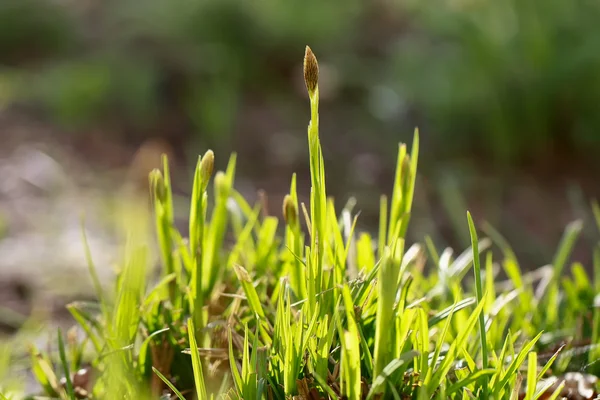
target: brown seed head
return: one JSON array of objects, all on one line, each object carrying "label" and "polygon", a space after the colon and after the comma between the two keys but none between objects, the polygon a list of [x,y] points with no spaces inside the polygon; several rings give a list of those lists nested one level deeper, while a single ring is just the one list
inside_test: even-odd
[{"label": "brown seed head", "polygon": [[283,206],[283,216],[286,224],[294,228],[298,221],[298,211],[296,206],[293,201],[291,196],[288,194],[284,197]]},{"label": "brown seed head", "polygon": [[318,63],[316,58],[309,46],[306,46],[304,61],[304,78],[306,86],[310,96],[312,97],[318,85],[319,71]]}]

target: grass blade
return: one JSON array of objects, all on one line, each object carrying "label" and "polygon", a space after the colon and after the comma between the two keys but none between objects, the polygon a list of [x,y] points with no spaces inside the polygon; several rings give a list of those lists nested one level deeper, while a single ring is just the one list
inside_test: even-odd
[{"label": "grass blade", "polygon": [[58,341],[59,353],[61,362],[65,376],[66,384],[66,392],[68,397],[72,400],[76,400],[76,398],[72,381],[71,374],[68,361],[67,360],[63,338],[62,333],[60,328],[58,328]]},{"label": "grass blade", "polygon": [[[456,382],[446,389],[447,396],[449,396],[463,388],[467,387],[474,382],[475,382],[482,378],[487,376],[492,375],[496,372],[494,369],[482,369],[470,374],[464,378]],[[487,381],[487,379],[484,380]]]},{"label": "grass blade", "polygon": [[[475,286],[478,305],[483,302],[484,297],[483,294],[480,260],[478,244],[478,239],[476,229],[470,213],[468,211],[467,216],[473,252],[473,262],[476,287]],[[483,311],[479,316],[479,322],[483,369],[487,369],[488,365],[488,357],[486,333]],[[484,385],[483,398],[487,399],[487,377],[483,377],[485,381]]]},{"label": "grass blade", "polygon": [[525,400],[533,400],[535,395],[537,380],[537,355],[535,352],[531,352],[528,356],[527,384]]},{"label": "grass blade", "polygon": [[207,396],[205,384],[200,357],[196,340],[194,324],[191,318],[188,321],[188,334],[190,345],[190,351],[192,359],[193,372],[195,385],[199,400],[207,400]]},{"label": "grass blade", "polygon": [[152,367],[152,369],[157,376],[170,388],[177,397],[180,400],[186,400],[185,398],[177,388],[158,370],[154,367]]}]

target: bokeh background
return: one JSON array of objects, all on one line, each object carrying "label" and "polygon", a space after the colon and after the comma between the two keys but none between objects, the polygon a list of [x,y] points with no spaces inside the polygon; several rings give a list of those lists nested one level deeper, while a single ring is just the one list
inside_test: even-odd
[{"label": "bokeh background", "polygon": [[[597,179],[600,166],[600,2],[591,0],[368,0],[1,0],[0,5],[0,287],[1,325],[15,327],[35,299],[60,310],[65,301],[85,294],[89,286],[79,228],[83,213],[96,264],[109,267],[116,242],[116,210],[125,193],[146,191],[148,171],[157,165],[161,152],[169,153],[178,196],[177,207],[184,221],[194,162],[208,147],[216,151],[217,167],[223,169],[232,150],[238,153],[237,187],[252,201],[264,190],[271,214],[278,214],[292,174],[297,171],[305,201],[309,179],[306,137],[309,109],[302,77],[302,59],[307,43],[318,56],[321,69],[321,134],[327,166],[329,191],[340,208],[353,195],[361,212],[360,229],[375,229],[380,194],[391,191],[398,142],[411,142],[414,128],[419,126],[422,138],[420,171],[410,236],[415,241],[429,234],[439,249],[451,245],[457,254],[469,246],[465,211],[469,208],[479,222],[488,221],[511,242],[526,269],[550,263],[566,223],[582,218],[585,229],[576,251],[577,259],[588,263],[596,234],[589,205],[600,193]],[[103,276],[111,277],[111,268],[102,268]]]}]

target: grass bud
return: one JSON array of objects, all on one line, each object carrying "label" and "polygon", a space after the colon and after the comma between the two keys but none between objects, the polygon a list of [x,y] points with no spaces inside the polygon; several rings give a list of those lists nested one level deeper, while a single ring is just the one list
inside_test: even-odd
[{"label": "grass bud", "polygon": [[201,176],[203,181],[208,182],[213,173],[214,167],[214,153],[212,150],[208,150],[202,158],[201,163]]},{"label": "grass bud", "polygon": [[298,219],[298,210],[291,197],[288,193],[284,198],[283,203],[283,216],[286,224],[293,228],[297,227]]},{"label": "grass bud", "polygon": [[319,71],[318,63],[316,58],[309,46],[306,46],[304,61],[304,78],[307,89],[310,97],[313,98],[317,90],[318,85]]}]

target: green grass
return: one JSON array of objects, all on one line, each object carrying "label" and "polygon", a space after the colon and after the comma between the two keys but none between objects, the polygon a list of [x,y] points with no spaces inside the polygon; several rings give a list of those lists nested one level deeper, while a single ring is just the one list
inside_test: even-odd
[{"label": "green grass", "polygon": [[[311,119],[307,130],[311,177],[310,205],[298,204],[295,174],[282,206],[282,218],[261,215],[260,203],[252,207],[234,188],[236,156],[232,156],[225,171],[213,172],[218,160],[210,149],[198,161],[193,181],[188,239],[175,228],[168,159],[164,158],[163,168],[150,173],[156,243],[147,239],[149,228],[138,206],[127,210],[127,233],[114,286],[107,290],[98,280],[91,250],[83,239],[98,303],[72,303],[68,308],[85,339],[58,333],[57,349],[42,350],[32,346],[30,368],[48,398],[73,399],[84,389],[95,399],[219,398],[230,399],[486,399],[541,398],[546,377],[575,369],[598,374],[599,307],[593,307],[600,283],[600,251],[595,252],[593,279],[580,264],[567,264],[582,224],[569,225],[550,268],[525,273],[504,238],[489,225],[482,228],[490,237],[479,238],[474,218],[467,214],[472,245],[456,258],[451,249],[437,249],[429,237],[417,244],[406,243],[417,174],[419,135],[416,130],[410,152],[405,144],[400,143],[392,196],[382,196],[378,238],[356,230],[357,213],[351,201],[340,211],[326,193],[324,160],[320,144],[318,62],[308,47],[305,56],[305,78],[310,100]],[[61,386],[60,378],[89,364],[94,372],[92,381],[83,389],[71,375]],[[3,353],[0,385],[7,388],[3,398],[17,398],[9,388],[11,354]],[[159,279],[150,279],[152,256],[155,247],[162,266]],[[592,340],[582,360],[574,342]],[[224,241],[228,232],[234,241]]]}]

